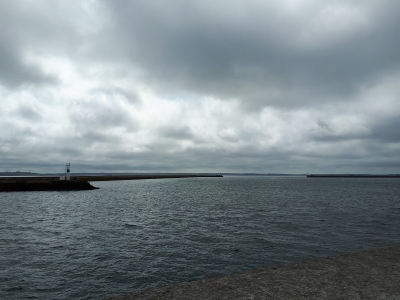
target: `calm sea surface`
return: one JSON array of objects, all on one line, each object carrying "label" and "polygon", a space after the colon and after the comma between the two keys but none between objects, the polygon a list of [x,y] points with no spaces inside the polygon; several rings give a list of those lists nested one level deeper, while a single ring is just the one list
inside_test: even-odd
[{"label": "calm sea surface", "polygon": [[299,177],[258,177],[232,176],[221,178],[207,178],[95,182],[101,189],[92,191],[0,193],[0,299],[93,299],[166,285],[306,259],[400,243],[400,179],[311,178]]}]

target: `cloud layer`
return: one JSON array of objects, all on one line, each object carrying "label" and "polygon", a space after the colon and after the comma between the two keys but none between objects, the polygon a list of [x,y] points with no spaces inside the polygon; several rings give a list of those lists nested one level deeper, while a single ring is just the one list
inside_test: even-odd
[{"label": "cloud layer", "polygon": [[78,2],[17,0],[0,2],[0,171],[20,170],[46,172],[62,171],[65,162],[71,162],[74,171],[224,172],[341,173],[400,173],[400,86],[400,41],[398,37],[400,5],[395,1],[337,1],[329,3],[314,0],[248,1],[169,1],[87,0]]}]

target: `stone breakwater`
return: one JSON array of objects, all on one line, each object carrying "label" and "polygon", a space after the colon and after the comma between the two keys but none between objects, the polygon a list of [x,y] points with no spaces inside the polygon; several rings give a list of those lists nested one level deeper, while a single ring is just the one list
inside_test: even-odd
[{"label": "stone breakwater", "polygon": [[87,175],[71,176],[71,180],[59,180],[59,176],[27,176],[5,177],[0,177],[0,192],[25,191],[52,191],[85,190],[99,189],[93,186],[88,182],[97,181],[133,180],[154,179],[183,178],[208,177],[223,177],[222,175],[212,174],[138,174],[136,175]]},{"label": "stone breakwater", "polygon": [[97,189],[96,187],[92,186],[89,182],[85,181],[75,180],[61,181],[57,180],[52,180],[48,181],[28,181],[6,182],[0,182],[0,192],[5,192],[28,191],[62,191],[85,190],[90,190]]},{"label": "stone breakwater", "polygon": [[389,247],[299,262],[215,278],[206,279],[159,288],[108,298],[108,300],[159,299],[372,299],[400,299],[400,245]]},{"label": "stone breakwater", "polygon": [[136,174],[134,175],[97,175],[91,176],[87,175],[87,176],[82,175],[76,176],[71,176],[71,179],[76,179],[86,181],[103,181],[126,180],[137,180],[152,179],[185,178],[211,177],[224,177],[219,174]]}]

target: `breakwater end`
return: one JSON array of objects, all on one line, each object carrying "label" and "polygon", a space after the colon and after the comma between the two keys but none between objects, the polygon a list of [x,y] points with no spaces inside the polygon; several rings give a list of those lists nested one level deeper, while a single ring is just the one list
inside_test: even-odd
[{"label": "breakwater end", "polygon": [[7,182],[0,182],[0,192],[5,192],[28,191],[67,191],[84,190],[88,190],[99,189],[96,187],[92,186],[89,182],[85,181],[75,180],[62,180],[64,181],[57,180],[53,180],[47,181],[29,181]]},{"label": "breakwater end", "polygon": [[184,283],[144,291],[108,298],[110,300],[157,299],[372,299],[400,299],[400,245],[324,258],[315,259],[236,274]]}]

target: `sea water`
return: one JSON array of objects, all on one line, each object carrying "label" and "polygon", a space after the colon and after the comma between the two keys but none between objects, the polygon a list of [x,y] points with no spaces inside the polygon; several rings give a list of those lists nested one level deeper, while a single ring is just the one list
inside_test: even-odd
[{"label": "sea water", "polygon": [[317,178],[250,176],[229,176],[221,178],[194,178],[101,182],[93,182],[101,189],[92,191],[0,193],[0,299],[94,299],[140,290],[297,261],[400,243],[400,179],[368,178]]}]

